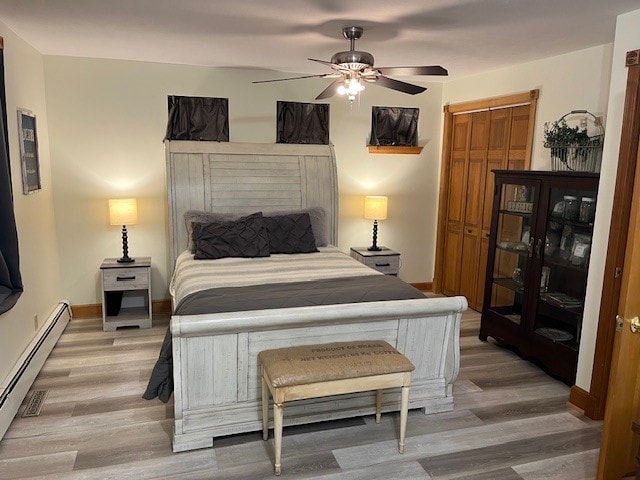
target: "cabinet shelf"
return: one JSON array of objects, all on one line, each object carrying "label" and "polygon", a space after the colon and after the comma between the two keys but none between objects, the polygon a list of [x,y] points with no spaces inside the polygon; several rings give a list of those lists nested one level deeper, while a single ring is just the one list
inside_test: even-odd
[{"label": "cabinet shelf", "polygon": [[550,223],[551,222],[555,222],[563,225],[570,226],[575,228],[582,229],[593,230],[593,222],[586,223],[582,222],[567,220],[556,216],[550,215],[548,219]]},{"label": "cabinet shelf", "polygon": [[563,259],[556,256],[545,256],[544,261],[544,266],[552,266],[570,270],[581,273],[585,275],[588,273],[588,269],[589,268],[573,264],[568,260]]},{"label": "cabinet shelf", "polygon": [[573,315],[582,315],[583,309],[583,303],[577,304],[563,304],[550,296],[551,294],[541,294],[539,298],[543,302],[548,305],[564,311]]},{"label": "cabinet shelf", "polygon": [[505,277],[503,278],[494,278],[493,283],[517,293],[524,293],[524,285],[513,280],[512,278]]},{"label": "cabinet shelf", "polygon": [[502,209],[498,211],[500,212],[498,213],[505,215],[510,215],[524,217],[531,217],[532,213],[530,212],[522,212],[511,210]]}]

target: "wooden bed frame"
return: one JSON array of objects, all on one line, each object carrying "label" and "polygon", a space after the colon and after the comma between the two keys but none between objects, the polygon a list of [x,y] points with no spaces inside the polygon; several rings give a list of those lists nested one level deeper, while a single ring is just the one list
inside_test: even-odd
[{"label": "wooden bed frame", "polygon": [[[175,452],[212,446],[214,437],[262,429],[260,379],[257,355],[262,350],[296,345],[345,341],[381,339],[387,341],[410,359],[415,366],[409,408],[422,408],[424,413],[444,412],[453,409],[452,385],[459,371],[459,331],[461,314],[468,307],[465,297],[418,299],[185,316],[175,315],[171,317],[175,414],[173,448]],[[331,146],[167,141],[166,146],[170,228],[171,262],[187,247],[187,235],[182,214],[188,210],[245,213],[279,211],[321,206],[326,212],[326,231],[329,243],[337,245],[338,198],[335,157]],[[297,402],[287,407],[285,426],[370,414],[375,413],[375,394],[367,392]],[[399,411],[401,391],[392,389],[383,396],[383,411]]]}]

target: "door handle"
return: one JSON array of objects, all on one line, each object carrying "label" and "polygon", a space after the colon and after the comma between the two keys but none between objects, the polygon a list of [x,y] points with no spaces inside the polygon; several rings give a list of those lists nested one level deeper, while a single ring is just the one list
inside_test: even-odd
[{"label": "door handle", "polygon": [[630,324],[630,328],[633,333],[637,333],[640,332],[640,319],[637,315],[631,319]]},{"label": "door handle", "polygon": [[542,239],[539,238],[536,243],[535,250],[535,254],[537,259],[541,258],[541,251],[542,243]]}]

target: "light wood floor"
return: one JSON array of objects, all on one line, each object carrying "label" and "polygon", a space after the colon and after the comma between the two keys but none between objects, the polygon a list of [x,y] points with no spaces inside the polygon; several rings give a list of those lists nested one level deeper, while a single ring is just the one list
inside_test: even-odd
[{"label": "light wood floor", "polygon": [[[548,479],[569,480],[594,479],[601,426],[566,407],[569,388],[545,375],[541,370],[504,349],[478,340],[479,314],[470,311],[464,315],[461,337],[462,358],[460,375],[454,387],[455,411],[426,416],[415,410],[409,414],[405,455],[396,453],[398,415],[385,414],[381,424],[375,425],[374,416],[284,429],[282,478],[363,479],[472,479],[477,480]],[[100,320],[72,320],[32,388],[49,390],[40,417],[20,418],[20,411],[0,444],[0,478],[92,479],[272,479],[273,439],[263,443],[259,432],[215,439],[214,448],[176,454],[171,453],[172,405],[140,399],[168,323],[168,318],[155,318],[152,330],[127,329],[109,333],[102,332]]]}]

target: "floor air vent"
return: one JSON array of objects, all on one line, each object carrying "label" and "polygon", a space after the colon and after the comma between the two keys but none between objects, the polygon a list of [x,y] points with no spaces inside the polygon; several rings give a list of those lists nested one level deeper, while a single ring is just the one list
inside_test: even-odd
[{"label": "floor air vent", "polygon": [[35,390],[32,395],[21,417],[32,417],[39,416],[46,397],[48,392],[47,390]]}]

